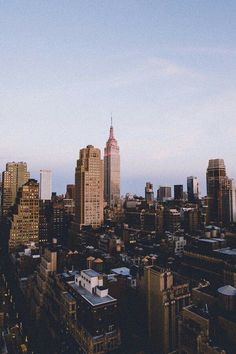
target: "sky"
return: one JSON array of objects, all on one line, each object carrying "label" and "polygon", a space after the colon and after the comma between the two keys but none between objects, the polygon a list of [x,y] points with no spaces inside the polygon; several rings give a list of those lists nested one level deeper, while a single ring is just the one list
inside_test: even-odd
[{"label": "sky", "polygon": [[146,181],[151,181],[156,189],[160,185],[186,184],[186,176],[193,175],[199,176],[201,192],[205,194],[205,174],[209,158],[224,158],[229,177],[236,178],[236,2],[228,0],[196,0],[162,1],[136,0],[78,1],[48,0],[28,1],[0,0],[0,171],[4,170],[7,161],[26,161],[33,177],[38,178],[40,169],[49,168],[53,173],[53,190],[64,194],[66,184],[74,183],[74,172],[80,149],[91,144],[103,150],[108,137],[111,113],[116,137],[120,145],[121,161],[121,191],[143,194]]}]

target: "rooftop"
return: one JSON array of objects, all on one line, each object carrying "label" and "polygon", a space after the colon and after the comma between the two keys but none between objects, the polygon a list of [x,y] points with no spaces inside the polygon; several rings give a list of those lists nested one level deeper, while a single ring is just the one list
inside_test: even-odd
[{"label": "rooftop", "polygon": [[208,311],[207,310],[202,308],[195,305],[189,305],[191,306],[187,306],[186,309],[187,310],[194,313],[199,316],[204,318],[208,320],[210,319],[210,315]]},{"label": "rooftop", "polygon": [[223,248],[215,250],[213,251],[216,252],[226,255],[235,257],[236,255],[236,249],[230,249],[228,246],[227,248]]},{"label": "rooftop", "polygon": [[92,277],[96,277],[100,276],[100,273],[97,272],[91,269],[88,269],[81,271],[87,275],[92,278]]},{"label": "rooftop", "polygon": [[220,287],[218,290],[219,293],[224,295],[231,296],[236,296],[236,288],[231,286],[232,285],[225,285],[227,286]]},{"label": "rooftop", "polygon": [[93,293],[91,293],[87,290],[84,288],[80,286],[75,283],[70,284],[70,286],[81,296],[93,306],[103,305],[113,303],[111,302],[116,302],[116,299],[112,297],[109,295],[102,297],[99,296]]},{"label": "rooftop", "polygon": [[111,270],[112,272],[112,273],[125,276],[130,276],[130,269],[126,267],[121,267],[119,268],[115,268]]},{"label": "rooftop", "polygon": [[199,242],[213,243],[217,243],[220,241],[217,239],[212,239],[202,238],[204,239],[199,239]]}]

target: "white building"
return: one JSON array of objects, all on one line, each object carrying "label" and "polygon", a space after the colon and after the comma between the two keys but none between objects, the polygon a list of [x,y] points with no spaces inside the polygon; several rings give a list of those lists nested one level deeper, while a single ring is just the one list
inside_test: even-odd
[{"label": "white building", "polygon": [[43,169],[45,170],[40,170],[40,200],[51,200],[52,188],[52,174],[50,170],[49,170]]}]

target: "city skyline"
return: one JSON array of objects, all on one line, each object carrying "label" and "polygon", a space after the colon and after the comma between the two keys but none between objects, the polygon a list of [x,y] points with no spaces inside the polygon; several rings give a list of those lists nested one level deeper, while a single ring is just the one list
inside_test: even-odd
[{"label": "city skyline", "polygon": [[130,192],[144,194],[145,183],[150,180],[156,186],[165,184],[170,185],[185,183],[187,175],[195,175],[199,177],[201,192],[205,194],[205,171],[209,159],[224,158],[230,176],[236,177],[234,145],[234,134],[236,127],[235,55],[236,51],[234,40],[235,26],[234,16],[236,5],[230,2],[183,2],[179,4],[171,2],[110,2],[88,4],[72,1],[68,4],[35,3],[13,1],[1,3],[0,25],[1,33],[1,74],[0,93],[2,138],[1,142],[0,167],[3,171],[7,161],[26,161],[33,176],[38,179],[38,171],[43,168],[53,170],[53,190],[61,193],[65,191],[65,185],[73,182],[74,164],[78,157],[80,148],[91,144],[102,149],[106,140],[110,114],[113,111],[115,129],[121,152],[121,193]]},{"label": "city skyline", "polygon": [[[188,175],[184,176],[183,175],[183,179],[177,177],[176,179],[174,175],[170,175],[165,179],[161,180],[155,177],[150,181],[153,185],[154,196],[155,200],[157,196],[157,192],[160,187],[170,187],[174,198],[174,186],[177,185],[176,180],[183,185],[183,191],[187,193],[187,180],[189,177]],[[148,181],[148,177],[142,176],[139,182],[139,186],[135,188],[135,184],[131,181],[127,181],[127,185],[129,189],[125,189],[124,185],[122,185],[122,174],[121,177],[121,191],[120,195],[124,197],[128,193],[145,197],[145,185]],[[52,188],[52,192],[55,192],[59,195],[65,195],[66,191],[67,185],[74,184],[74,175],[70,181],[62,179],[59,184],[59,189],[57,189],[57,184],[55,181],[57,178],[54,173],[51,180]],[[207,187],[205,171],[198,172],[196,177],[200,183],[198,187],[199,189],[199,196],[203,197],[207,195]],[[29,168],[29,173],[33,176],[31,177],[39,181],[40,181],[40,174],[42,169],[31,170],[29,165],[27,161],[25,161]],[[205,170],[207,169],[208,161],[216,159],[221,159],[225,160],[224,158],[217,156],[213,158],[209,158],[207,161]],[[97,147],[101,152],[101,157],[104,162],[104,157],[103,148]],[[13,163],[20,163],[15,161],[9,161],[7,159],[5,165]],[[236,177],[231,175],[231,179],[235,182]],[[2,172],[4,172],[5,167],[3,167]],[[158,180],[163,182],[158,183]],[[52,178],[55,176],[55,180]],[[48,170],[43,168],[43,170]],[[47,171],[54,172],[49,170]],[[228,161],[227,166],[228,168]]]}]

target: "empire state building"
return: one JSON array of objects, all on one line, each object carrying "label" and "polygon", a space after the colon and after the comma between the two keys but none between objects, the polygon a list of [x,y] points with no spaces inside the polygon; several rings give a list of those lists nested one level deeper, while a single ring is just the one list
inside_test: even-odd
[{"label": "empire state building", "polygon": [[104,198],[108,205],[108,206],[113,207],[119,201],[120,197],[120,160],[119,147],[117,141],[114,136],[114,130],[112,124],[112,120],[111,122],[109,138],[106,144],[104,151]]}]

